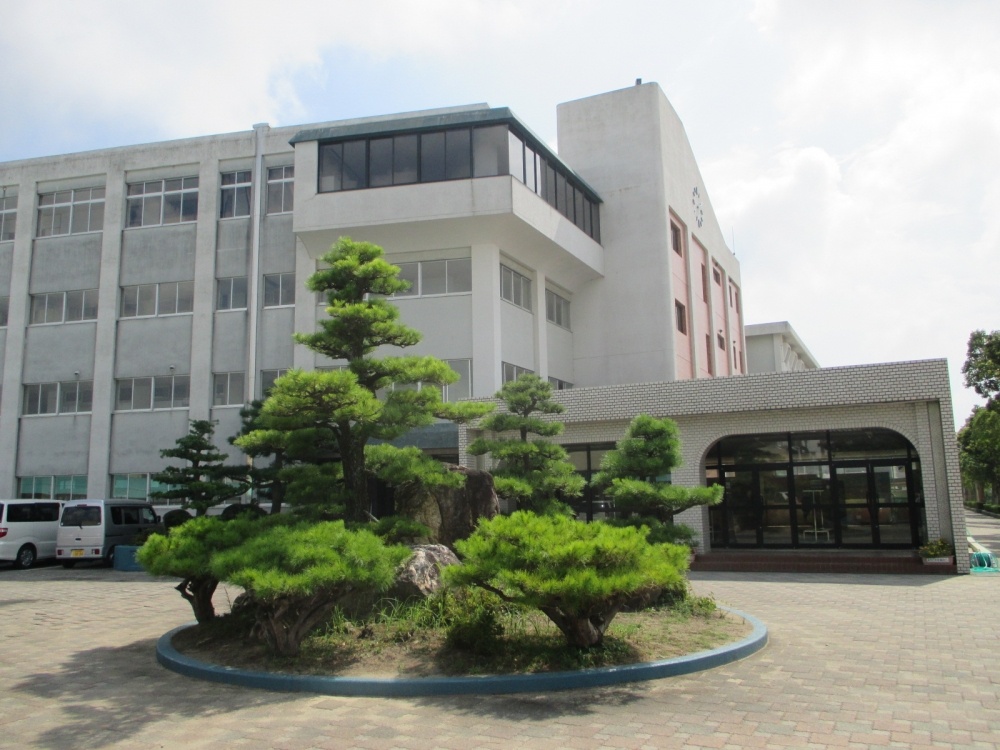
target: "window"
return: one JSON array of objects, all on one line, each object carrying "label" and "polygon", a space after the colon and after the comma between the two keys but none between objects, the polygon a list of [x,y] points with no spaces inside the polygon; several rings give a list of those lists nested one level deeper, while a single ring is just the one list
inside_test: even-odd
[{"label": "window", "polygon": [[134,317],[188,313],[193,312],[193,281],[184,281],[122,287],[121,317]]},{"label": "window", "polygon": [[8,325],[9,303],[9,296],[0,296],[0,327],[5,327]]},{"label": "window", "polygon": [[546,316],[547,320],[567,329],[570,329],[570,302],[553,291],[546,289]]},{"label": "window", "polygon": [[319,192],[331,192],[504,175],[509,174],[545,200],[596,241],[600,241],[599,199],[555,158],[542,156],[544,146],[540,143],[532,144],[526,133],[516,133],[506,124],[455,128],[419,133],[404,133],[323,143],[319,145]]},{"label": "window", "polygon": [[[153,492],[163,492],[171,490],[175,486],[155,481],[149,473],[132,473],[128,474],[112,474],[112,498],[118,499],[149,500]],[[181,500],[157,499],[157,504],[180,504]]]},{"label": "window", "polygon": [[135,227],[154,226],[196,221],[198,210],[198,195],[199,177],[190,177],[148,181],[127,185],[127,211],[126,226],[130,228]]},{"label": "window", "polygon": [[471,258],[403,263],[398,264],[400,271],[399,278],[410,282],[410,289],[395,293],[394,297],[406,297],[464,293],[471,292]]},{"label": "window", "polygon": [[548,383],[552,386],[554,390],[565,390],[573,388],[573,384],[569,382],[556,378],[552,377],[548,377]]},{"label": "window", "polygon": [[471,369],[472,365],[470,359],[457,359],[453,360],[445,360],[445,363],[460,376],[459,380],[443,387],[442,400],[448,402],[471,398],[472,392],[472,378]]},{"label": "window", "polygon": [[87,475],[57,475],[55,476],[27,476],[18,478],[18,498],[62,500],[85,499],[87,495]]},{"label": "window", "polygon": [[246,309],[247,305],[247,277],[232,277],[217,280],[217,295],[216,310],[223,310]]},{"label": "window", "polygon": [[189,407],[189,392],[190,378],[186,375],[161,376],[118,379],[116,383],[116,409],[122,411],[178,408]]},{"label": "window", "polygon": [[704,262],[701,266],[703,300],[707,302],[709,298],[709,284],[707,270]]},{"label": "window", "polygon": [[531,281],[519,273],[501,264],[501,298],[527,310],[532,311],[531,294]]},{"label": "window", "polygon": [[243,372],[231,372],[227,373],[214,373],[213,378],[213,406],[243,405],[245,401],[244,394],[244,382],[245,378]]},{"label": "window", "polygon": [[714,375],[714,370],[712,362],[712,347],[710,334],[706,334],[705,338],[706,342],[706,368],[709,374],[710,375]]},{"label": "window", "polygon": [[16,211],[18,203],[18,196],[15,188],[0,188],[0,242],[11,241],[15,238]]},{"label": "window", "polygon": [[221,203],[220,218],[230,218],[250,216],[251,171],[242,171],[223,173],[221,177]]},{"label": "window", "polygon": [[266,212],[270,214],[291,212],[294,207],[294,166],[289,166],[268,168],[267,173],[267,205]]},{"label": "window", "polygon": [[720,270],[717,265],[713,264],[712,272],[715,283],[720,286],[722,285],[722,275]]},{"label": "window", "polygon": [[683,257],[682,235],[679,227],[671,221],[670,228],[671,246],[675,253]]},{"label": "window", "polygon": [[25,415],[88,413],[92,410],[93,380],[74,380],[60,382],[29,384],[23,386],[24,398],[22,412]]},{"label": "window", "polygon": [[264,282],[264,307],[288,306],[295,304],[295,277],[294,273],[265,275],[263,278]]},{"label": "window", "polygon": [[262,398],[267,398],[274,386],[276,380],[287,373],[288,369],[277,369],[273,370],[260,370],[260,390]]},{"label": "window", "polygon": [[721,332],[717,334],[717,340],[718,348],[724,351],[726,350],[725,340]]},{"label": "window", "polygon": [[72,322],[97,319],[97,289],[31,295],[31,303],[30,324],[36,324]]},{"label": "window", "polygon": [[502,362],[502,382],[505,383],[513,381],[524,374],[530,374],[535,371],[505,362]]},{"label": "window", "polygon": [[39,195],[37,237],[45,237],[99,231],[103,229],[105,189],[101,187],[67,190]]},{"label": "window", "polygon": [[686,335],[687,333],[687,324],[686,309],[685,305],[675,299],[675,311],[676,327],[679,333]]}]

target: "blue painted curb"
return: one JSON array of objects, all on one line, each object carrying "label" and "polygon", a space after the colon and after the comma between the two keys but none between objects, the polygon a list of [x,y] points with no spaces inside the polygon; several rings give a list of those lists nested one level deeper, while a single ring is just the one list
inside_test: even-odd
[{"label": "blue painted curb", "polygon": [[159,639],[156,652],[158,662],[168,669],[186,676],[244,687],[290,692],[310,692],[327,695],[361,697],[407,697],[462,694],[502,694],[528,692],[544,692],[597,687],[677,676],[714,668],[749,656],[764,647],[768,640],[767,628],[760,620],[734,609],[719,607],[743,618],[753,626],[753,633],[738,642],[684,656],[652,662],[565,672],[469,677],[399,678],[332,677],[259,672],[207,664],[181,654],[172,645],[173,635],[195,624],[190,623],[171,630]]}]

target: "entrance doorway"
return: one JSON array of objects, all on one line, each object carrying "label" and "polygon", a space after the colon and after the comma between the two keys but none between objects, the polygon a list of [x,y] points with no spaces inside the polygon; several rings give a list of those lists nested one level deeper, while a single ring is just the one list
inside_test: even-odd
[{"label": "entrance doorway", "polygon": [[780,547],[915,548],[926,540],[919,460],[914,449],[902,436],[887,430],[726,437],[712,448],[705,466],[708,484],[724,484],[724,501],[710,509],[712,547]]}]

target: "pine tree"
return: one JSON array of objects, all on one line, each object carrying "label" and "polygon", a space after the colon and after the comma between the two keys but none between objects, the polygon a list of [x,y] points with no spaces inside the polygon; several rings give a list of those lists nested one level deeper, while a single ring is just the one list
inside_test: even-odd
[{"label": "pine tree", "polygon": [[[429,356],[373,356],[380,347],[408,348],[419,342],[421,334],[399,322],[399,309],[386,298],[409,287],[409,283],[398,278],[399,268],[385,261],[380,246],[342,237],[321,260],[325,267],[307,280],[308,289],[325,294],[328,302],[327,315],[313,334],[295,334],[296,341],[331,359],[347,362],[345,369],[313,372],[291,371],[277,381],[260,411],[260,429],[285,432],[286,459],[293,463],[281,472],[289,480],[287,502],[326,517],[341,515],[355,522],[369,519],[369,481],[371,474],[365,447],[374,442],[387,443],[439,419],[464,421],[482,416],[492,408],[486,404],[442,402],[440,387],[456,381],[459,377],[445,362]],[[397,472],[401,461],[409,461],[414,475],[438,478],[443,484],[456,481],[435,459],[413,452],[403,452],[392,464]],[[259,438],[255,430],[235,442],[242,447]],[[385,463],[390,447],[380,449],[380,463]]]},{"label": "pine tree", "polygon": [[[562,447],[543,438],[556,436],[563,431],[563,423],[544,419],[540,416],[563,413],[564,407],[552,400],[552,386],[533,374],[524,374],[515,380],[507,382],[495,396],[506,404],[506,411],[494,414],[482,420],[481,427],[495,433],[517,433],[517,438],[479,438],[469,445],[468,452],[473,455],[490,454],[495,467],[492,471],[498,496],[516,500],[519,509],[529,510],[540,514],[572,512],[565,502],[581,495],[585,483],[568,460],[568,455]],[[530,434],[538,437],[529,440]]]},{"label": "pine tree", "polygon": [[601,464],[601,470],[592,480],[594,485],[603,490],[604,495],[614,500],[616,512],[635,514],[642,519],[671,525],[675,515],[689,508],[701,505],[712,505],[722,500],[723,486],[686,488],[670,484],[669,473],[681,463],[681,448],[678,426],[669,418],[658,419],[647,415],[639,415],[634,418],[625,435],[617,444],[615,449],[606,453]]},{"label": "pine tree", "polygon": [[152,480],[168,485],[170,489],[151,493],[151,497],[158,499],[181,500],[183,509],[193,508],[198,516],[207,515],[208,509],[230,498],[241,495],[247,490],[246,467],[225,465],[228,454],[223,453],[213,444],[215,422],[207,420],[191,420],[188,434],[178,439],[174,447],[160,451],[161,457],[179,459],[187,463],[184,467],[171,466],[152,476]]}]

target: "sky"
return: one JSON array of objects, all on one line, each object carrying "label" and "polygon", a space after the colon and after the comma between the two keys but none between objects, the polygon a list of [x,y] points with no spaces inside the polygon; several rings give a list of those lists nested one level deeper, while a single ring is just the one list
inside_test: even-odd
[{"label": "sky", "polygon": [[961,370],[970,331],[1000,329],[1000,46],[1000,4],[989,0],[702,0],[698,2],[615,0],[346,0],[262,2],[258,0],[173,0],[170,4],[114,0],[0,0],[0,57],[9,62],[0,81],[0,161],[248,129],[256,122],[291,125],[481,102],[507,107],[556,149],[556,104],[634,84],[636,78],[659,83],[684,123],[720,226],[741,264],[745,319],[750,324],[788,319],[822,367],[947,357],[958,426],[981,399],[963,385]]}]

